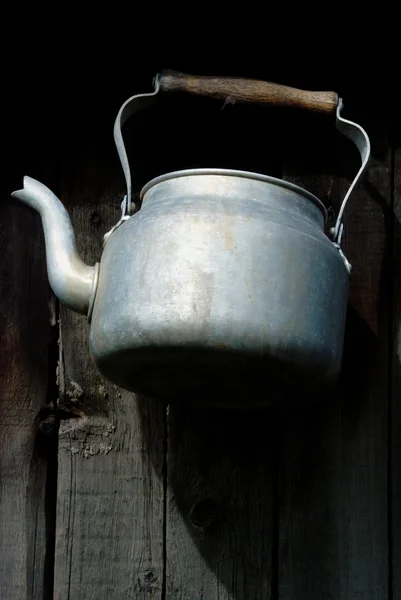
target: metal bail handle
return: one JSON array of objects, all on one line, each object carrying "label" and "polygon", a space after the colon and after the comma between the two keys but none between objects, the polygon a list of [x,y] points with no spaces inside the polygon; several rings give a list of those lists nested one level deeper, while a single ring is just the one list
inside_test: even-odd
[{"label": "metal bail handle", "polygon": [[357,174],[343,200],[338,214],[335,226],[330,231],[333,242],[340,247],[343,230],[343,215],[348,201],[354,189],[366,170],[370,159],[371,147],[369,138],[365,130],[359,125],[351,121],[344,119],[341,115],[344,103],[340,97],[336,113],[336,126],[339,131],[353,142],[359,151],[361,159],[361,166]]},{"label": "metal bail handle", "polygon": [[155,103],[155,98],[159,90],[159,83],[156,78],[154,81],[154,91],[149,93],[135,95],[126,100],[121,107],[117,115],[114,125],[114,137],[115,143],[125,177],[127,193],[123,200],[121,205],[122,211],[122,218],[112,231],[127,217],[131,216],[135,209],[135,204],[132,203],[132,187],[130,167],[122,135],[122,127],[133,114],[138,111],[151,106]]},{"label": "metal bail handle", "polygon": [[333,243],[340,253],[348,270],[352,269],[341,249],[341,240],[343,232],[343,217],[346,205],[355,187],[367,168],[370,156],[370,143],[368,135],[361,126],[342,117],[343,101],[335,92],[306,91],[265,81],[232,77],[220,77],[194,76],[172,71],[164,71],[153,78],[154,92],[132,96],[121,107],[114,123],[114,138],[126,181],[127,193],[121,205],[122,215],[120,220],[105,237],[105,241],[119,225],[133,214],[135,207],[132,202],[132,189],[130,168],[122,134],[122,127],[131,115],[140,110],[153,105],[159,91],[164,93],[181,92],[220,99],[227,103],[241,102],[292,107],[304,109],[317,113],[330,115],[336,112],[336,128],[355,144],[359,151],[362,163],[358,172],[342,202],[335,225],[330,231]]}]

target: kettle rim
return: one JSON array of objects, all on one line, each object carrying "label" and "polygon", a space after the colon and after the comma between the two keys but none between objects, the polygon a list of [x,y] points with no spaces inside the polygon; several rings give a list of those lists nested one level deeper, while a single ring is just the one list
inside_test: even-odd
[{"label": "kettle rim", "polygon": [[158,184],[171,179],[194,176],[205,175],[219,175],[245,178],[272,184],[286,188],[302,195],[314,203],[320,209],[323,214],[325,223],[327,220],[327,210],[322,201],[309,191],[291,182],[267,175],[256,172],[232,169],[214,168],[197,168],[193,169],[183,169],[162,174],[152,179],[141,188],[140,195],[140,201],[142,201],[146,193],[153,187]]}]

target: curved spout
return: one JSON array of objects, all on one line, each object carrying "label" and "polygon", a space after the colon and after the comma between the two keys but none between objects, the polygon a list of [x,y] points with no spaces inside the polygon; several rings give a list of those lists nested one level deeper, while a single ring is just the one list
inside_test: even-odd
[{"label": "curved spout", "polygon": [[46,249],[47,270],[50,284],[53,291],[60,301],[75,311],[87,315],[95,292],[97,269],[98,265],[91,267],[85,264],[78,255],[74,234],[69,216],[61,201],[47,187],[31,177],[25,176],[23,180],[24,187],[12,193],[11,196],[20,200],[40,213],[44,232]]}]

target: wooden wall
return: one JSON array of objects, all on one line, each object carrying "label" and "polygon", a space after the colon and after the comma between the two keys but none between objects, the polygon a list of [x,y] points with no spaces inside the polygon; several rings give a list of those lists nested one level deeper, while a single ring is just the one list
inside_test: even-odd
[{"label": "wooden wall", "polygon": [[[43,599],[272,600],[377,600],[401,598],[401,411],[396,400],[401,386],[401,339],[399,331],[401,292],[401,155],[398,142],[399,120],[391,96],[370,97],[345,80],[280,81],[302,87],[336,89],[346,100],[345,116],[364,125],[372,139],[372,159],[368,177],[355,193],[346,212],[344,250],[353,266],[342,375],[334,392],[310,404],[296,397],[291,407],[241,413],[183,408],[132,395],[102,379],[88,353],[88,326],[85,318],[70,312],[55,301],[47,283],[43,237],[38,215],[8,197],[25,173],[39,179],[59,194],[71,217],[83,259],[92,264],[101,257],[103,235],[118,219],[124,182],[112,136],[113,122],[119,106],[130,94],[149,90],[153,73],[140,78],[132,88],[94,98],[67,98],[56,111],[45,97],[25,107],[14,96],[3,99],[9,120],[3,142],[9,153],[1,185],[0,218],[0,336],[0,599],[5,600]],[[178,99],[127,127],[136,193],[151,176],[181,167],[210,166],[241,168],[267,173],[293,181],[317,194],[334,214],[359,164],[353,146],[337,134],[333,125],[306,115],[199,100]],[[269,73],[251,74],[268,79]]]}]

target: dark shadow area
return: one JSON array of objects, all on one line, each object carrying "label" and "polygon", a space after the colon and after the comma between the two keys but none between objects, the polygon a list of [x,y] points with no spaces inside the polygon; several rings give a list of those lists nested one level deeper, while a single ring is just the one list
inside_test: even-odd
[{"label": "dark shadow area", "polygon": [[[26,528],[26,537],[28,550],[32,553],[28,562],[27,581],[28,589],[35,591],[35,584],[34,577],[39,575],[35,562],[36,552],[44,554],[43,570],[43,600],[49,600],[53,598],[56,526],[57,485],[58,469],[58,437],[59,421],[55,405],[57,395],[52,395],[52,400],[42,409],[38,412],[33,429],[35,437],[34,446],[29,472],[28,491],[27,498],[31,508],[28,513]],[[38,514],[43,508],[37,504],[40,498],[44,499],[43,505],[44,516],[38,521]],[[39,543],[37,548],[33,546],[38,538],[43,541],[43,547]],[[50,364],[54,365],[53,357]],[[39,557],[42,563],[43,557]]]},{"label": "dark shadow area", "polygon": [[[188,532],[209,569],[217,575],[216,589],[221,585],[235,598],[256,598],[268,595],[276,577],[277,567],[277,496],[277,458],[278,434],[275,415],[265,410],[257,415],[248,413],[235,414],[224,411],[207,411],[169,406],[169,433],[168,488],[170,528],[175,526],[181,531],[180,521],[184,522]],[[188,557],[187,564],[195,558]]]},{"label": "dark shadow area", "polygon": [[[285,406],[274,409],[244,410],[239,411],[171,405],[168,413],[167,514],[168,548],[180,529],[180,520],[184,522],[188,532],[209,569],[217,575],[219,581],[236,600],[259,598],[278,585],[279,569],[279,525],[281,509],[289,502],[305,507],[311,500],[311,491],[316,488],[328,457],[317,449],[325,447],[325,439],[331,428],[326,416],[339,410],[348,428],[357,430],[361,415],[365,409],[378,348],[377,339],[355,311],[350,308],[347,322],[343,367],[338,386],[323,395],[315,392],[313,396],[285,398]],[[280,453],[288,452],[281,436],[282,423],[289,420],[294,423],[294,437],[298,436],[299,452],[292,459],[296,460],[298,482],[296,496],[281,484],[279,489]],[[322,561],[330,548],[325,539],[310,531],[311,539],[305,539],[305,543],[313,543],[317,561]],[[186,558],[179,558],[180,565],[191,564],[191,554]],[[143,424],[142,429],[145,437],[148,426]],[[311,510],[317,510],[312,500]],[[149,448],[155,442],[149,439]]]},{"label": "dark shadow area", "polygon": [[392,592],[391,598],[396,599],[401,591],[401,459],[401,437],[400,433],[401,419],[400,401],[399,401],[401,385],[401,354],[400,350],[401,330],[401,191],[401,160],[401,112],[395,96],[393,100],[394,121],[392,142],[393,150],[393,210],[394,214],[393,229],[393,246],[391,260],[391,274],[392,278],[391,297],[391,312],[392,320],[390,330],[391,339],[390,347],[389,380],[390,392],[389,415],[389,448],[388,465],[389,475],[388,524],[389,546],[389,585]]}]

